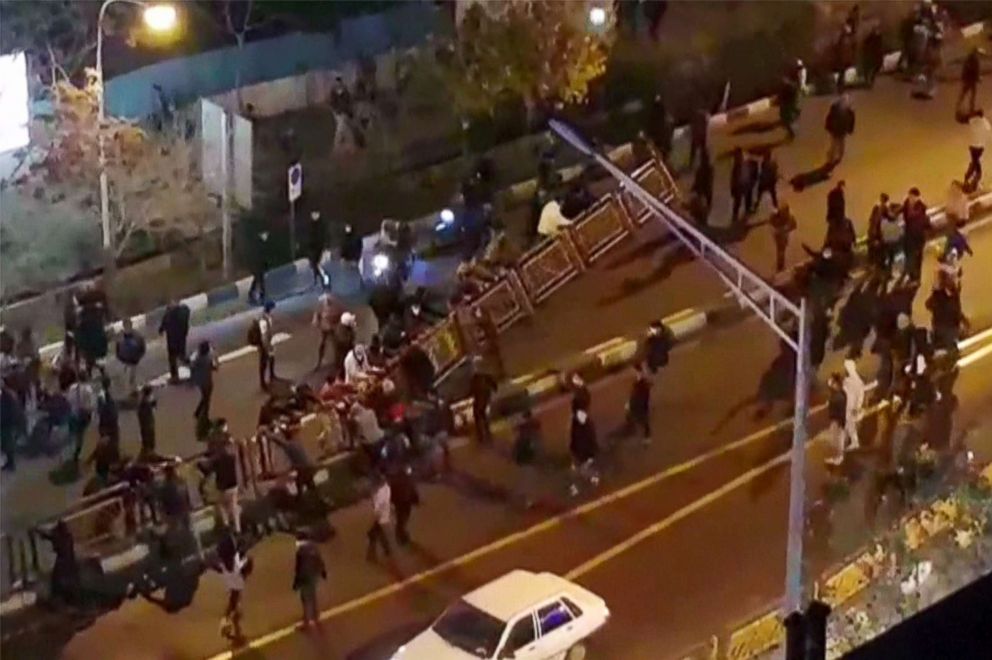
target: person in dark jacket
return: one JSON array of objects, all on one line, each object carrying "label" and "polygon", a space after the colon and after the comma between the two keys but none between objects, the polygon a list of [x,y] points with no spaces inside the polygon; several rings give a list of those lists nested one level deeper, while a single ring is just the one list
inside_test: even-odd
[{"label": "person in dark jacket", "polygon": [[203,561],[204,556],[202,544],[191,517],[191,507],[187,485],[179,476],[175,464],[167,464],[164,469],[164,479],[158,493],[158,499],[165,521],[167,533],[180,533],[192,535],[198,556]]},{"label": "person in dark jacket", "polygon": [[137,409],[137,413],[141,442],[141,456],[148,458],[155,456],[156,442],[156,433],[154,412],[157,405],[152,386],[147,384],[141,388]]},{"label": "person in dark jacket", "polygon": [[233,529],[236,535],[241,535],[240,508],[238,494],[238,484],[236,450],[233,441],[228,440],[219,440],[213,449],[210,459],[203,467],[204,477],[213,474],[217,491],[221,494],[217,504],[217,508],[222,521],[228,529]]},{"label": "person in dark jacket", "polygon": [[580,409],[573,411],[569,446],[572,459],[572,470],[573,478],[570,487],[571,496],[577,496],[579,492],[579,482],[584,481],[594,487],[598,485],[600,480],[595,466],[595,462],[599,449],[595,427],[586,410]]},{"label": "person in dark jacket", "polygon": [[756,210],[759,205],[764,194],[768,194],[775,209],[779,207],[777,192],[777,185],[780,177],[778,164],[769,148],[763,152],[759,167],[757,181],[757,197],[754,204]]},{"label": "person in dark jacket", "polygon": [[697,153],[701,154],[707,150],[708,146],[708,131],[710,116],[706,110],[700,109],[694,115],[690,124],[690,146],[689,167],[691,168],[695,163]]},{"label": "person in dark jacket", "polygon": [[2,390],[0,390],[0,448],[6,458],[2,468],[3,471],[13,471],[16,467],[16,450],[17,438],[21,435],[24,428],[24,412],[19,398],[13,388],[9,386],[6,378],[2,384]]},{"label": "person in dark jacket", "polygon": [[956,107],[959,113],[961,112],[961,107],[966,97],[969,97],[969,102],[967,116],[970,117],[975,111],[977,87],[980,81],[981,77],[980,55],[985,54],[982,49],[977,47],[972,49],[966,57],[962,65],[961,88],[959,96],[957,100]]},{"label": "person in dark jacket", "polygon": [[863,40],[861,57],[862,65],[862,74],[866,84],[870,88],[872,88],[879,72],[882,70],[884,62],[884,44],[880,26],[874,26]]},{"label": "person in dark jacket", "polygon": [[120,433],[118,408],[111,391],[111,382],[108,376],[104,376],[101,381],[101,388],[97,397],[98,432],[103,437],[109,438],[119,451]]},{"label": "person in dark jacket", "polygon": [[673,118],[666,108],[661,96],[656,94],[652,103],[648,123],[648,134],[657,146],[666,164],[671,154],[675,123]]},{"label": "person in dark jacket", "polygon": [[350,224],[345,224],[343,230],[340,252],[341,259],[347,263],[357,266],[361,259],[363,246],[362,237],[358,235]]},{"label": "person in dark jacket", "polygon": [[700,162],[696,170],[691,191],[700,196],[706,201],[706,209],[712,209],[713,192],[714,172],[708,151],[704,150],[701,155]]},{"label": "person in dark jacket", "polygon": [[79,352],[82,357],[87,377],[96,363],[106,357],[108,348],[108,343],[106,327],[110,319],[110,312],[107,298],[105,293],[91,283],[86,285],[77,297],[79,303],[77,345]]},{"label": "person in dark jacket", "polygon": [[158,331],[160,335],[165,333],[170,376],[170,380],[174,383],[179,381],[178,364],[187,362],[187,340],[189,331],[190,313],[189,307],[172,299],[168,305],[160,323]]},{"label": "person in dark jacket", "polygon": [[254,304],[262,304],[267,300],[265,274],[269,268],[270,253],[269,236],[269,231],[262,231],[257,234],[252,246],[253,250],[250,260],[252,279],[249,287],[248,300]]},{"label": "person in dark jacket", "polygon": [[910,189],[907,197],[903,205],[904,233],[903,244],[905,255],[905,275],[909,280],[919,282],[921,273],[924,249],[931,224],[927,211],[926,203],[922,199],[919,189],[914,187]]},{"label": "person in dark jacket", "polygon": [[59,519],[53,528],[49,531],[40,528],[36,528],[39,535],[46,540],[51,543],[55,558],[54,566],[50,578],[50,595],[68,605],[79,605],[81,593],[79,567],[75,551],[74,540],[68,525],[63,519]]},{"label": "person in dark jacket", "polygon": [[330,277],[322,268],[321,263],[326,246],[326,226],[319,211],[313,211],[310,215],[310,223],[308,233],[308,259],[313,275],[313,287],[330,288]]},{"label": "person in dark jacket", "polygon": [[840,180],[829,192],[827,198],[827,209],[826,218],[829,223],[834,221],[846,219],[846,211],[845,180]]},{"label": "person in dark jacket", "polygon": [[214,373],[219,367],[219,363],[212,350],[209,341],[204,341],[199,344],[197,352],[190,366],[190,380],[200,391],[200,400],[194,411],[194,418],[199,419],[204,418],[209,419],[211,398],[214,384]]},{"label": "person in dark jacket", "polygon": [[931,313],[931,325],[934,348],[956,351],[960,331],[962,326],[965,322],[959,293],[945,276],[935,287],[926,303],[926,307]]},{"label": "person in dark jacket", "polygon": [[787,139],[791,142],[795,137],[795,132],[793,127],[800,114],[798,98],[799,98],[799,91],[797,82],[790,76],[785,76],[782,81],[778,96],[779,117],[781,123],[787,134]]},{"label": "person in dark jacket", "polygon": [[488,443],[492,440],[489,418],[489,405],[498,385],[496,379],[488,370],[481,368],[482,360],[476,356],[473,371],[470,382],[470,394],[472,398],[472,409],[476,440],[481,443]]},{"label": "person in dark jacket", "polygon": [[732,210],[732,223],[737,223],[743,205],[744,213],[748,212],[748,204],[746,199],[752,183],[748,180],[749,170],[742,148],[736,147],[733,152],[730,176],[730,193],[733,201]]},{"label": "person in dark jacket", "polygon": [[303,627],[319,625],[319,612],[317,594],[317,587],[320,580],[327,578],[326,567],[317,545],[306,534],[302,532],[297,536],[293,585],[293,589],[299,592],[303,613]]},{"label": "person in dark jacket", "polygon": [[588,412],[591,406],[591,394],[589,388],[580,374],[576,372],[571,375],[569,383],[569,388],[572,394],[572,398],[571,407],[573,414],[577,411],[582,410]]},{"label": "person in dark jacket", "polygon": [[411,468],[407,465],[400,465],[391,472],[389,479],[391,498],[395,515],[395,533],[397,545],[405,546],[410,543],[407,527],[413,507],[420,504],[420,498],[413,479]]},{"label": "person in dark jacket", "polygon": [[134,330],[131,319],[126,317],[122,323],[122,333],[117,342],[116,349],[116,356],[124,368],[127,391],[129,396],[134,397],[138,396],[137,373],[138,365],[146,353],[146,343],[144,338]]},{"label": "person in dark jacket", "polygon": [[626,406],[626,417],[625,432],[629,434],[638,430],[642,432],[643,444],[648,445],[651,441],[650,416],[650,403],[652,383],[644,364],[639,362],[632,367],[635,375]]},{"label": "person in dark jacket", "polygon": [[647,369],[653,376],[661,368],[668,364],[670,352],[675,340],[674,334],[662,321],[657,320],[650,323],[643,345],[643,358]]},{"label": "person in dark jacket", "polygon": [[830,137],[830,145],[827,155],[827,162],[830,167],[835,166],[840,163],[844,156],[846,139],[855,131],[855,114],[850,104],[850,96],[845,93],[832,103],[828,112],[825,123],[825,128]]}]

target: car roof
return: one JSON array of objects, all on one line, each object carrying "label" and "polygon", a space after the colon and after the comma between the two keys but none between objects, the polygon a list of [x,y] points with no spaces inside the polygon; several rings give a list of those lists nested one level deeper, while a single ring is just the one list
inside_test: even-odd
[{"label": "car roof", "polygon": [[[526,570],[518,569],[504,575],[464,596],[466,602],[500,620],[507,622],[522,612],[564,592],[571,596],[573,595],[572,583],[551,573],[534,573]],[[583,594],[574,594],[581,598]]]}]

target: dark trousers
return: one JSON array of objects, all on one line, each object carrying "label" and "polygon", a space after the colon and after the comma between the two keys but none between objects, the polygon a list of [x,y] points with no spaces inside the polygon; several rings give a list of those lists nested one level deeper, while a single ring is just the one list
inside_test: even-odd
[{"label": "dark trousers", "polygon": [[198,419],[202,417],[209,419],[210,413],[210,405],[213,387],[211,383],[210,385],[200,386],[200,400],[194,411],[194,417]]},{"label": "dark trousers", "polygon": [[782,235],[776,234],[774,238],[776,254],[776,272],[780,272],[784,270],[785,266],[786,251],[788,243],[788,235]]},{"label": "dark trousers", "polygon": [[299,592],[303,613],[303,621],[308,622],[317,622],[319,617],[317,597],[317,585],[316,581],[307,581],[300,585]]},{"label": "dark trousers", "polygon": [[477,440],[483,443],[487,443],[491,441],[491,433],[488,415],[488,407],[489,401],[488,397],[474,397],[472,402],[473,420]]},{"label": "dark trousers", "polygon": [[258,364],[259,382],[262,389],[267,389],[274,377],[274,355],[263,347],[259,347],[258,352]]},{"label": "dark trousers", "polygon": [[981,179],[983,174],[981,160],[984,150],[982,147],[969,146],[969,150],[971,159],[964,177],[964,183],[967,185],[973,185],[977,186]]},{"label": "dark trousers", "polygon": [[368,559],[377,557],[377,546],[381,547],[383,551],[387,556],[391,556],[391,548],[387,537],[385,531],[380,523],[376,520],[369,529],[367,533],[368,545],[366,554]]},{"label": "dark trousers", "polygon": [[321,365],[324,358],[326,347],[329,341],[333,342],[333,331],[325,331],[321,330],[321,338],[318,350],[317,366]]},{"label": "dark trousers", "polygon": [[644,439],[648,439],[651,437],[650,422],[650,416],[648,410],[632,410],[628,412],[626,420],[626,433],[633,433],[640,430]]},{"label": "dark trousers", "polygon": [[253,275],[248,294],[249,300],[256,300],[263,303],[266,299],[266,286],[264,274],[264,271],[252,273]]},{"label": "dark trousers", "polygon": [[745,203],[745,193],[736,193],[732,192],[733,205],[732,206],[732,222],[736,223],[739,220],[742,203],[744,206],[745,215],[748,212],[749,204]]},{"label": "dark trousers", "polygon": [[924,238],[911,237],[907,236],[905,240],[905,271],[909,279],[919,281],[922,268],[923,254],[925,242]]},{"label": "dark trousers", "polygon": [[962,103],[967,95],[969,97],[968,115],[974,114],[975,106],[977,87],[977,83],[973,82],[963,82],[956,106],[960,110]]},{"label": "dark trousers", "polygon": [[188,359],[186,355],[186,342],[184,338],[181,342],[167,342],[167,353],[170,377],[173,380],[179,380],[178,368],[180,363],[188,363]]},{"label": "dark trousers", "polygon": [[697,154],[701,154],[706,151],[707,147],[706,140],[700,140],[692,137],[690,146],[689,165],[690,169],[694,165]]},{"label": "dark trousers", "polygon": [[83,446],[86,432],[92,417],[88,414],[81,416],[71,415],[69,422],[69,429],[74,441],[74,448],[73,461],[78,462]]},{"label": "dark trousers", "polygon": [[770,186],[761,187],[758,189],[757,198],[755,201],[755,208],[760,205],[763,196],[767,193],[771,199],[773,205],[777,210],[778,206],[777,187],[774,185]]},{"label": "dark trousers", "polygon": [[[309,259],[309,262],[313,276],[313,282],[315,286],[319,285],[320,286],[326,288],[330,285],[329,278],[323,269],[320,264],[320,254],[315,257],[312,254]],[[326,285],[324,279],[328,280]]]},{"label": "dark trousers", "polygon": [[395,534],[397,543],[402,546],[408,544],[410,540],[407,530],[407,526],[412,512],[412,505],[403,503],[405,504],[394,504],[394,508],[396,516]]}]

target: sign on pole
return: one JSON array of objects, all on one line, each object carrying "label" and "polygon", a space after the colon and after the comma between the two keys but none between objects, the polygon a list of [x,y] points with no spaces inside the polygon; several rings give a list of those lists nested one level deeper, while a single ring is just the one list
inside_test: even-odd
[{"label": "sign on pole", "polygon": [[295,202],[302,194],[302,165],[299,163],[295,163],[288,168],[288,198],[291,203]]}]

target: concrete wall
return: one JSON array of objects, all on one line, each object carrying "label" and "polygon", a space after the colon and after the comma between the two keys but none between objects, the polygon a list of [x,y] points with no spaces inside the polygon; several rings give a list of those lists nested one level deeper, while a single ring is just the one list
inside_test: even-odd
[{"label": "concrete wall", "polygon": [[444,30],[446,23],[442,13],[430,2],[409,2],[389,11],[345,20],[334,34],[295,34],[246,44],[242,50],[232,47],[165,61],[110,79],[106,86],[107,112],[124,117],[143,117],[155,113],[160,107],[158,95],[152,86],[158,84],[169,102],[180,105],[234,90],[239,68],[242,87],[288,78],[310,72],[341,69],[349,62],[396,49],[408,48],[423,42],[429,34]]}]

